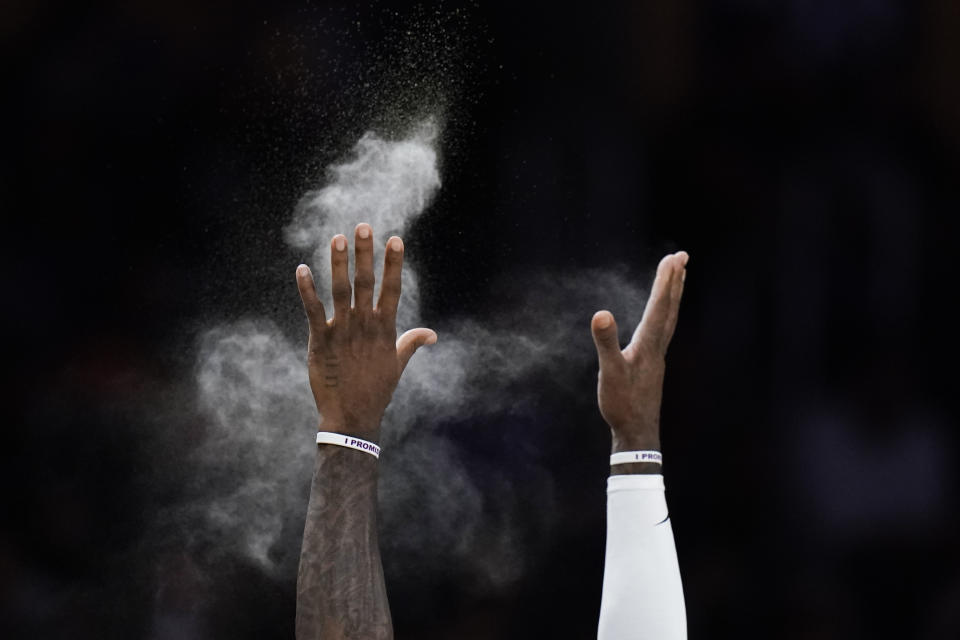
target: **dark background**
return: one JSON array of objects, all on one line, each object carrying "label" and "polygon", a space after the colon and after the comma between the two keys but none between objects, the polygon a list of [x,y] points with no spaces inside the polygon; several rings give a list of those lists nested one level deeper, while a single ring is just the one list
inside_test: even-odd
[{"label": "dark background", "polygon": [[[633,264],[648,275],[662,252],[683,247],[692,255],[680,326],[671,353],[663,420],[670,502],[685,589],[691,638],[960,638],[957,431],[951,408],[957,356],[953,314],[960,146],[960,7],[950,0],[851,2],[678,1],[654,3],[363,4],[276,2],[257,8],[181,2],[2,3],[0,33],[4,84],[0,195],[3,210],[4,386],[0,608],[4,637],[125,638],[198,637],[291,638],[295,579],[275,580],[239,563],[203,579],[191,577],[190,563],[141,543],[151,512],[177,498],[183,467],[142,444],[184,380],[198,329],[209,319],[250,312],[300,319],[290,277],[296,258],[285,249],[280,231],[301,193],[364,131],[440,103],[445,108],[443,190],[407,238],[424,280],[427,321],[500,310],[496,278],[525,270]],[[596,632],[603,550],[603,493],[593,501],[564,500],[549,546],[521,581],[500,593],[479,595],[455,582],[426,584],[387,574],[398,638],[585,638]],[[604,477],[570,477],[570,461],[605,448],[563,429],[567,451],[550,462],[560,488],[577,497]],[[543,420],[598,423],[595,413],[555,406]],[[166,428],[197,432],[196,417]]]}]

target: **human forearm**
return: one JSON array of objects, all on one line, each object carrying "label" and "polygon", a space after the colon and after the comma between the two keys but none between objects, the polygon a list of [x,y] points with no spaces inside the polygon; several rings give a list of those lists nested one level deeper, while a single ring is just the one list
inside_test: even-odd
[{"label": "human forearm", "polygon": [[367,453],[336,446],[320,445],[318,449],[306,519],[297,588],[296,639],[300,640],[393,639],[393,633],[379,550],[376,517],[378,460]]}]

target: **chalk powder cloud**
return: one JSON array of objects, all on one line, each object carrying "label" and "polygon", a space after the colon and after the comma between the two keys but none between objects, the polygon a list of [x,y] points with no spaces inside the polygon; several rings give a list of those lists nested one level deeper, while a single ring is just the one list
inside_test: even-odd
[{"label": "chalk powder cloud", "polygon": [[[596,270],[572,274],[537,273],[526,278],[531,297],[508,318],[456,323],[441,330],[439,343],[417,353],[406,370],[385,416],[382,441],[380,507],[384,561],[395,573],[440,571],[449,566],[472,575],[479,588],[498,588],[517,581],[533,554],[521,529],[533,527],[543,540],[553,523],[554,482],[534,457],[529,462],[523,490],[518,492],[507,475],[490,472],[481,485],[465,471],[464,452],[443,426],[451,420],[496,423],[496,415],[533,410],[527,398],[515,391],[518,382],[549,373],[552,384],[564,384],[563,377],[584,369],[593,356],[584,321],[594,309],[611,306],[611,291],[616,295],[615,311],[635,320],[642,309],[642,293],[621,272]],[[273,576],[294,576],[315,446],[312,437],[318,419],[305,372],[305,344],[294,343],[267,317],[219,325],[202,334],[195,373],[199,402],[211,428],[195,454],[205,478],[200,498],[186,508],[224,553],[241,553]],[[438,168],[438,124],[432,118],[412,125],[406,137],[392,141],[368,131],[343,161],[328,167],[325,186],[302,197],[284,234],[292,248],[313,251],[312,265],[321,295],[329,305],[329,239],[338,232],[350,235],[357,222],[370,222],[377,237],[376,263],[381,265],[384,240],[400,233],[429,206],[441,184]],[[420,316],[417,273],[409,264],[405,265],[398,331],[418,325]]]}]

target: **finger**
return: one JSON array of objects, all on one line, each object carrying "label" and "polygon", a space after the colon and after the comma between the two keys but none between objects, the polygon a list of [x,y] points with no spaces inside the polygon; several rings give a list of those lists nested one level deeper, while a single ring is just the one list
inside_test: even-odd
[{"label": "finger", "polygon": [[595,313],[591,322],[591,331],[597,351],[601,371],[608,370],[624,359],[620,347],[616,322],[612,313],[604,309]]},{"label": "finger", "polygon": [[373,238],[372,229],[368,223],[360,223],[355,229],[355,258],[354,289],[354,308],[362,313],[372,310],[373,291],[374,287],[373,260]]},{"label": "finger", "polygon": [[425,345],[431,345],[437,343],[437,335],[433,330],[425,328],[419,328],[406,331],[397,341],[396,345],[402,373],[410,359],[417,349]]},{"label": "finger", "polygon": [[339,234],[332,239],[331,248],[331,259],[332,275],[331,279],[334,308],[334,321],[342,324],[347,319],[351,301],[351,287],[348,274],[348,265],[347,242],[345,235]]},{"label": "finger", "polygon": [[399,237],[393,236],[388,240],[385,253],[383,277],[380,295],[377,308],[387,326],[393,326],[396,321],[396,314],[401,292],[401,280],[403,257],[403,242]]},{"label": "finger", "polygon": [[312,330],[316,331],[322,329],[326,324],[325,310],[321,301],[319,300],[311,271],[307,265],[302,264],[297,267],[296,274],[296,280],[302,303]]},{"label": "finger", "polygon": [[668,347],[674,333],[677,324],[680,306],[686,274],[686,265],[689,260],[689,255],[682,251],[674,254],[674,267],[677,271],[674,276],[671,286],[669,312],[666,321],[665,331],[663,339],[663,345],[664,351]]},{"label": "finger", "polygon": [[660,349],[662,344],[670,309],[670,294],[674,272],[674,260],[673,255],[667,255],[659,263],[655,279],[644,312],[642,319],[635,332],[631,341],[631,345],[638,346],[642,344],[649,347]]}]

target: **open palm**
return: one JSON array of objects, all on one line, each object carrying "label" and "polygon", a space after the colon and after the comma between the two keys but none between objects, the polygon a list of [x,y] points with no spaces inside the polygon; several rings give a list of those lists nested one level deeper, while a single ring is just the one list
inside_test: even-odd
[{"label": "open palm", "polygon": [[374,307],[373,234],[369,224],[361,223],[355,229],[355,270],[353,287],[348,274],[348,250],[346,236],[338,235],[331,240],[332,291],[334,316],[328,320],[324,307],[318,296],[310,269],[301,264],[296,271],[298,288],[309,321],[308,364],[310,385],[321,417],[321,430],[338,432],[376,441],[379,437],[380,421],[409,359],[421,345],[436,343],[436,333],[426,328],[411,329],[396,339],[396,316],[401,290],[401,274],[403,259],[403,242],[396,235],[387,241],[381,290],[378,302]]}]

